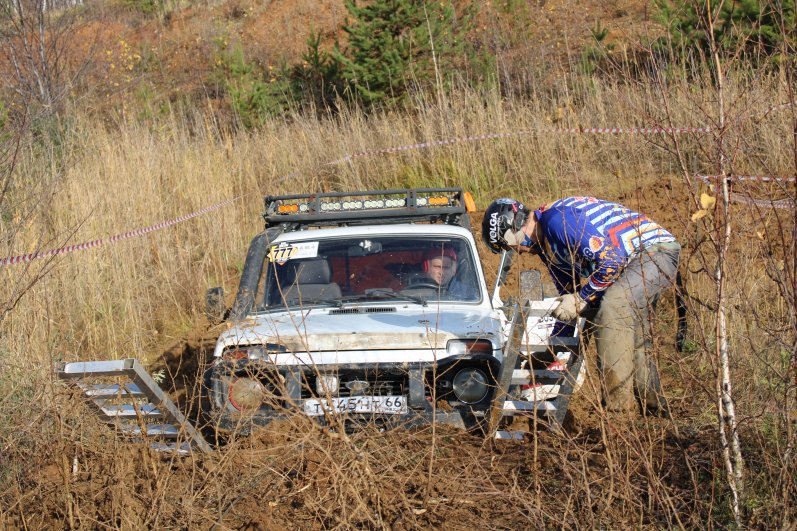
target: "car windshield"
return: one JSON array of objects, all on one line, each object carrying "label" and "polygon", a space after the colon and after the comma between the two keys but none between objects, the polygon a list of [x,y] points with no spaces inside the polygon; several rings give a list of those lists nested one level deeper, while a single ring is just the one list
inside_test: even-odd
[{"label": "car windshield", "polygon": [[474,259],[466,239],[457,237],[401,237],[338,238],[307,241],[285,241],[270,247],[264,265],[258,298],[260,311],[295,306],[339,306],[354,302],[403,301],[425,305],[432,302],[481,302],[481,296]]}]

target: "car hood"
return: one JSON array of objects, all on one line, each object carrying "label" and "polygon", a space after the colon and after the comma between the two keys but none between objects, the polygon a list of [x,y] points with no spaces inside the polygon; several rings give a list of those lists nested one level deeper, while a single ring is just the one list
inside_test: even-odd
[{"label": "car hood", "polygon": [[452,339],[486,339],[492,341],[494,349],[501,349],[501,314],[495,310],[468,306],[439,308],[435,306],[422,307],[413,305],[406,307],[315,308],[310,310],[272,313],[253,316],[231,327],[220,336],[214,355],[220,357],[225,347],[273,344],[284,346],[287,354],[268,354],[269,359],[275,363],[358,363],[396,361],[423,361],[427,358],[436,359],[445,356],[446,342]]}]

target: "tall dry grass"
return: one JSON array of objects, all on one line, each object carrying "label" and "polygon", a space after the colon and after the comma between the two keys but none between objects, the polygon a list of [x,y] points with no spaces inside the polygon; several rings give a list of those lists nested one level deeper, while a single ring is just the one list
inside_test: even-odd
[{"label": "tall dry grass", "polygon": [[[60,519],[72,526],[174,526],[247,525],[246,516],[274,525],[398,527],[431,526],[461,518],[462,526],[634,525],[700,527],[711,521],[730,522],[714,428],[712,338],[711,286],[701,265],[704,224],[690,222],[694,194],[707,188],[683,178],[678,152],[690,171],[711,173],[711,135],[668,136],[537,134],[354,159],[350,164],[326,165],[346,154],[430,140],[549,127],[712,126],[714,94],[705,84],[614,84],[591,80],[521,100],[460,90],[441,102],[417,97],[413,112],[366,116],[353,109],[327,121],[300,115],[273,121],[255,133],[225,134],[201,113],[149,123],[121,119],[110,125],[78,117],[57,146],[29,145],[16,170],[21,179],[51,178],[55,191],[52,203],[29,205],[42,213],[12,244],[0,247],[2,256],[31,251],[41,245],[92,240],[175,217],[241,194],[241,200],[219,211],[148,236],[53,259],[50,272],[2,323],[0,362],[0,524],[45,526]],[[263,194],[441,185],[463,187],[473,192],[482,207],[497,196],[511,195],[536,205],[567,194],[603,196],[645,211],[671,229],[687,247],[684,258],[692,303],[690,347],[684,354],[669,348],[673,313],[664,308],[658,354],[676,415],[673,421],[649,421],[626,433],[598,414],[599,403],[585,393],[574,429],[562,438],[541,434],[532,444],[492,450],[477,440],[446,434],[427,446],[429,434],[363,434],[344,439],[299,422],[280,435],[286,442],[234,441],[211,458],[166,463],[117,441],[98,427],[53,379],[52,366],[57,361],[137,357],[156,369],[187,339],[207,335],[200,316],[205,288],[219,284],[233,292],[249,238],[260,230]],[[785,524],[794,491],[777,482],[783,451],[783,350],[757,322],[760,317],[775,328],[787,318],[772,281],[761,273],[776,242],[754,234],[773,214],[739,207],[739,236],[729,268],[729,299],[740,301],[731,314],[734,378],[743,437],[752,461],[754,494],[747,502],[751,524]],[[727,134],[739,145],[733,167],[740,173],[793,174],[787,113],[763,114],[771,104],[787,100],[784,79],[763,77],[728,87],[739,119]],[[2,272],[9,286],[20,268],[7,267]],[[496,267],[491,256],[482,255],[491,271]],[[334,514],[329,506],[349,508]]]}]

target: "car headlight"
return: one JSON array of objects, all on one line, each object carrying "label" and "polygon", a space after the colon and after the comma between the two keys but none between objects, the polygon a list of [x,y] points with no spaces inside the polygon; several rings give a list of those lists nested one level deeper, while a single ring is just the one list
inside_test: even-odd
[{"label": "car headlight", "polygon": [[221,355],[222,360],[234,362],[251,359],[256,359],[267,360],[270,355],[282,354],[288,351],[284,345],[268,343],[265,344],[259,344],[238,346],[233,345],[226,348]]},{"label": "car headlight", "polygon": [[476,340],[449,340],[446,345],[446,350],[448,355],[456,355],[460,356],[467,355],[475,355],[479,354],[486,355],[491,355],[493,352],[492,342],[482,339]]},{"label": "car headlight", "polygon": [[454,377],[452,385],[454,394],[458,400],[464,403],[471,404],[477,403],[484,399],[487,395],[489,390],[489,380],[486,374],[478,368],[469,367],[461,369]]},{"label": "car headlight", "polygon": [[266,389],[261,382],[252,378],[235,378],[231,384],[229,390],[229,401],[238,411],[258,409],[262,404],[265,396]]},{"label": "car headlight", "polygon": [[247,349],[235,348],[231,348],[224,351],[222,355],[222,359],[226,361],[236,361],[245,360],[249,359],[249,352]]}]

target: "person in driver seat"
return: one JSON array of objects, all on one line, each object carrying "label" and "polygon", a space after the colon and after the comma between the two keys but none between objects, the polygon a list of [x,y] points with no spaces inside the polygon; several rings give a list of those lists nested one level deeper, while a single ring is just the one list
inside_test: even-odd
[{"label": "person in driver seat", "polygon": [[446,289],[457,271],[457,256],[455,251],[451,248],[431,248],[424,253],[424,258],[421,265],[424,276],[432,281],[442,288]]},{"label": "person in driver seat", "polygon": [[433,288],[440,293],[441,298],[447,300],[463,300],[472,301],[476,295],[476,289],[470,277],[463,279],[458,275],[459,265],[456,251],[450,247],[433,247],[424,252],[420,267],[421,271],[414,273],[410,279],[408,289],[421,288]]}]

